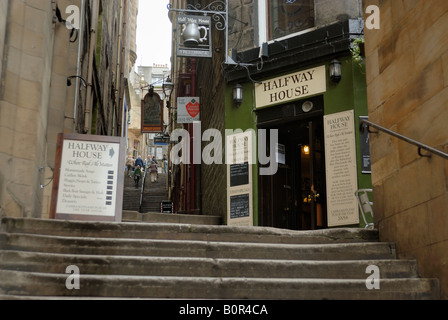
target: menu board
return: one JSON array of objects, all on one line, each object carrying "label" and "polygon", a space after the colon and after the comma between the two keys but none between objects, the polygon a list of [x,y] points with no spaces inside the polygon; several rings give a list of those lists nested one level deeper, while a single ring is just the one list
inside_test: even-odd
[{"label": "menu board", "polygon": [[243,195],[238,195],[230,197],[230,215],[231,219],[242,218],[251,216],[250,215],[250,195],[248,194],[241,194]]},{"label": "menu board", "polygon": [[237,226],[253,226],[253,198],[252,167],[251,162],[253,154],[253,131],[243,132],[227,136],[226,141],[227,184],[227,224]]},{"label": "menu board", "polygon": [[327,187],[327,201],[328,223],[328,227],[355,224],[359,224],[359,213],[358,204],[355,195],[357,188],[357,173],[356,150],[355,133],[354,110],[329,115],[324,118],[325,128],[325,148]]},{"label": "menu board", "polygon": [[174,213],[174,203],[171,201],[162,201],[161,204],[161,213]]},{"label": "menu board", "polygon": [[244,185],[248,185],[249,183],[249,163],[245,163],[239,164],[235,164],[230,166],[230,186],[233,187]]},{"label": "menu board", "polygon": [[122,138],[98,136],[76,135],[67,135],[61,134],[59,137],[55,173],[55,181],[53,187],[52,212],[53,218],[75,220],[121,221],[124,173],[124,144]]}]

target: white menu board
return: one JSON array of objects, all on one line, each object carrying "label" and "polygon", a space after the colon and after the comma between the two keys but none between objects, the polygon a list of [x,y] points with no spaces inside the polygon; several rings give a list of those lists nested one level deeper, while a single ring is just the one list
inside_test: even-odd
[{"label": "white menu board", "polygon": [[[57,161],[59,165],[57,169],[57,189],[53,195],[57,194],[55,202],[56,218],[99,220],[117,220],[117,212],[121,213],[122,208],[124,165],[121,138],[108,137],[80,136],[85,139],[71,139],[65,135],[65,139],[61,138]],[[119,220],[121,220],[121,214],[119,214]]]},{"label": "white menu board", "polygon": [[327,201],[328,223],[329,227],[355,224],[359,224],[359,210],[355,194],[358,185],[357,180],[356,146],[355,137],[355,131],[354,110],[329,115],[324,117],[325,131],[325,149],[327,188]]}]

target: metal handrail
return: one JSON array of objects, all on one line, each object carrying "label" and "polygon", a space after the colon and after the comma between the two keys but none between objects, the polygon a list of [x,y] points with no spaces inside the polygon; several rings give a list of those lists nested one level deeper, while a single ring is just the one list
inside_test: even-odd
[{"label": "metal handrail", "polygon": [[430,155],[424,155],[421,153],[422,149],[448,160],[448,154],[434,148],[412,139],[395,132],[379,125],[365,119],[360,121],[360,132],[364,132],[365,125],[369,133],[377,133],[379,132],[370,131],[370,126],[376,129],[384,132],[395,137],[418,147],[418,152],[420,156],[425,157],[430,157]]},{"label": "metal handrail", "polygon": [[139,207],[139,211],[141,214],[142,209],[143,199],[145,187],[145,183],[147,171],[147,170],[146,166],[145,168],[142,180],[142,184],[140,198]]}]

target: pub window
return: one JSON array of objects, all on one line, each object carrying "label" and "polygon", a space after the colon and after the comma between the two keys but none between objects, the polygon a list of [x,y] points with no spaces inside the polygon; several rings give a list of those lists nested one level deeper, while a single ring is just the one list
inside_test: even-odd
[{"label": "pub window", "polygon": [[286,37],[297,33],[306,32],[306,30],[314,28],[315,26],[314,0],[260,0],[258,6],[259,24],[259,43],[267,42],[272,40]]}]

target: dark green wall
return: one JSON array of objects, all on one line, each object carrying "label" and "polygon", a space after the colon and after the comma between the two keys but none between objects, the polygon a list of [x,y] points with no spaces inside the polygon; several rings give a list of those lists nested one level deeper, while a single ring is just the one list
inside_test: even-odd
[{"label": "dark green wall", "polygon": [[[366,91],[365,70],[352,60],[351,56],[339,58],[342,64],[342,80],[338,83],[333,83],[327,75],[327,90],[324,94],[325,115],[351,110],[355,110],[355,121],[357,154],[358,180],[358,188],[371,188],[371,175],[362,173],[361,165],[360,144],[359,121],[359,116],[367,116],[367,100]],[[254,92],[254,85],[251,81],[244,83],[240,83],[244,88],[244,100],[241,106],[235,106],[232,100],[232,91],[234,84],[229,84],[226,91],[226,98],[225,117],[226,129],[240,129],[244,130],[251,129],[257,130],[257,125],[256,116],[254,110],[255,103]],[[254,224],[258,226],[258,166],[254,164],[253,171],[254,209]],[[324,63],[314,65],[287,72],[291,73],[314,67],[320,66]],[[363,220],[360,218],[360,227],[364,226]],[[326,66],[328,76],[329,64],[329,60]],[[281,76],[277,74],[271,77]]]}]

